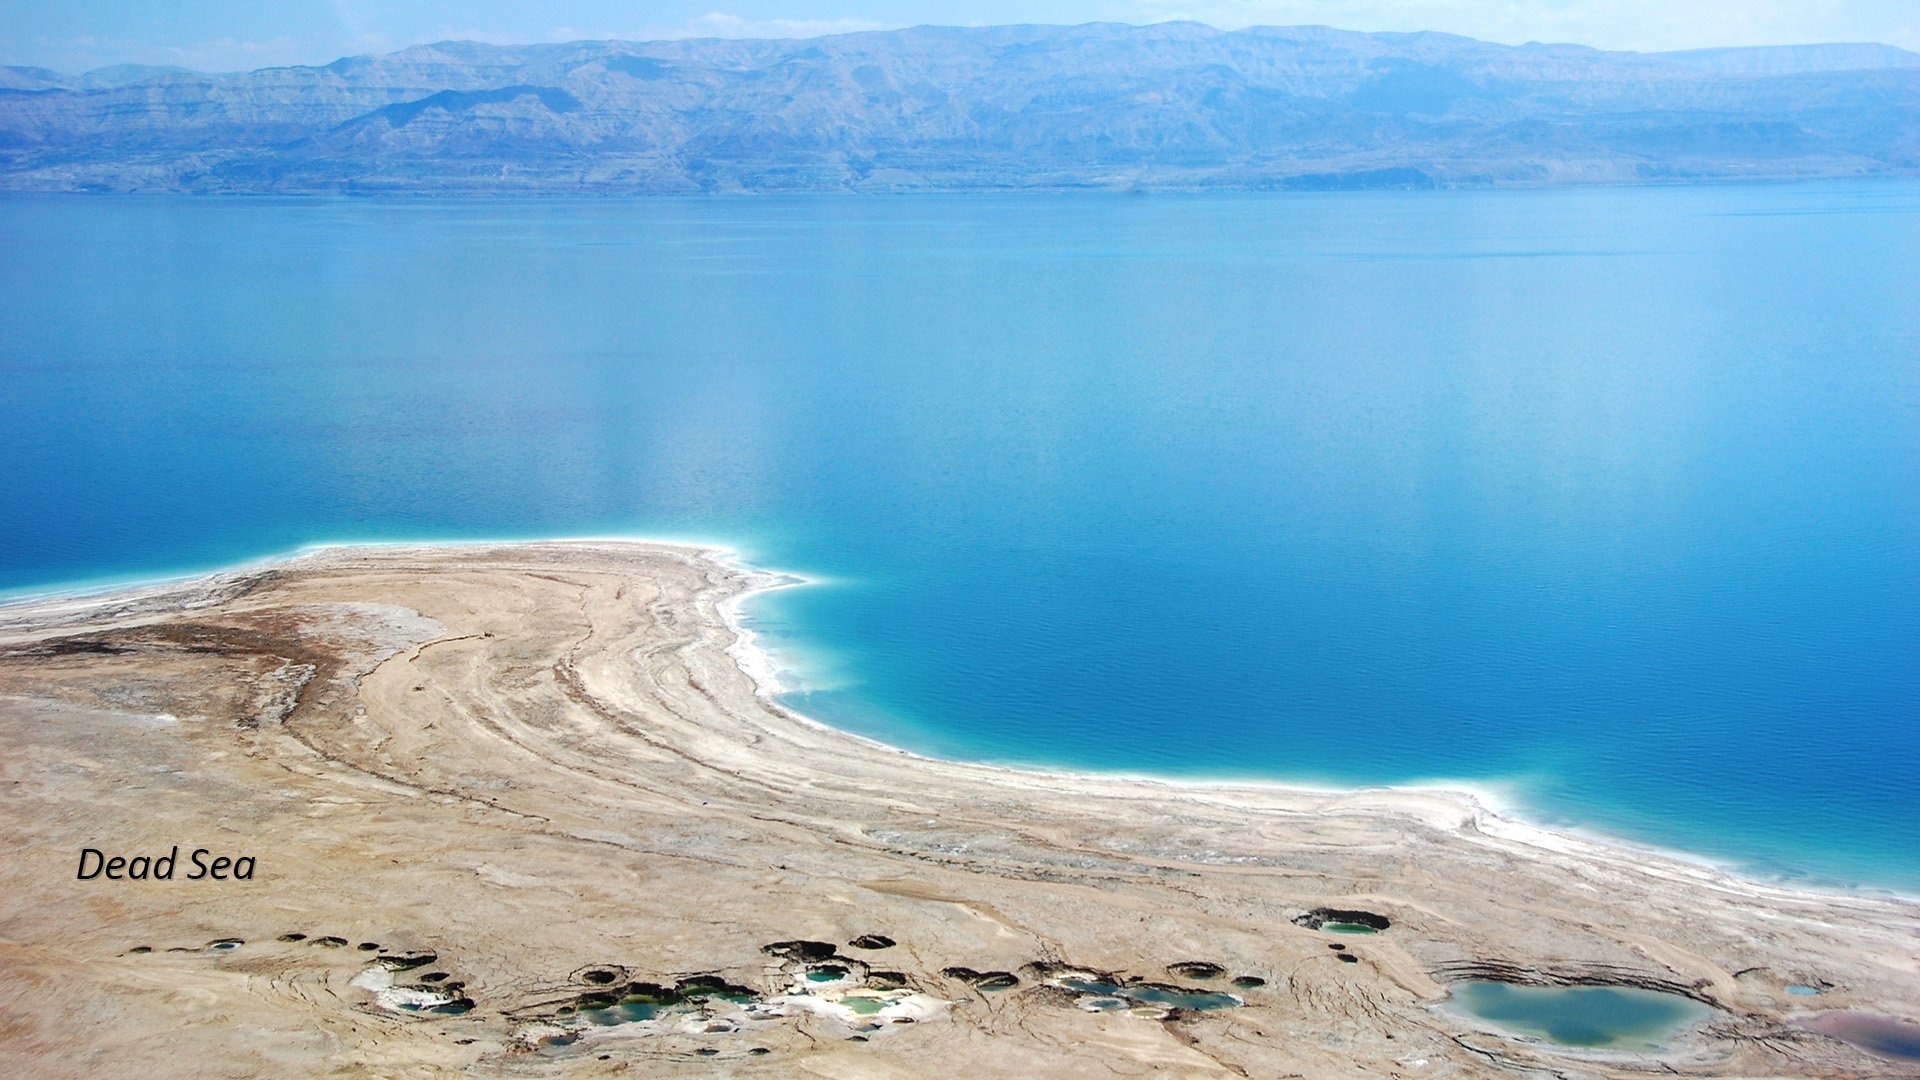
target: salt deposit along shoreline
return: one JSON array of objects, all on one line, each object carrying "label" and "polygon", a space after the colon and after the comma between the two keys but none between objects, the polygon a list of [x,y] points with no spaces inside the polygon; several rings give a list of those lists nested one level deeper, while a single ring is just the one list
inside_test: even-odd
[{"label": "salt deposit along shoreline", "polygon": [[[959,1060],[975,1075],[1409,1076],[1584,1075],[1844,1076],[1912,1072],[1794,1022],[1835,1010],[1910,1015],[1920,990],[1920,906],[1904,898],[1789,889],[1649,851],[1553,832],[1494,814],[1470,795],[1430,789],[1315,790],[1024,771],[923,758],[814,724],[772,701],[772,665],[738,624],[738,604],[755,590],[797,583],[742,566],[721,549],[621,541],[337,547],[192,581],[0,606],[0,776],[12,794],[0,812],[17,854],[0,873],[0,1027],[0,1058],[40,1074],[283,1074],[287,1070],[608,1076],[637,1062],[659,1075],[943,1075]],[[1479,979],[1640,987],[1686,994],[1715,1011],[1657,1055],[1578,1050],[1509,1036],[1443,1007],[1449,982]],[[260,870],[250,882],[76,881],[71,863],[83,847],[137,854],[178,844],[255,857]],[[1312,925],[1321,911],[1372,913],[1390,928],[1337,942]]]}]

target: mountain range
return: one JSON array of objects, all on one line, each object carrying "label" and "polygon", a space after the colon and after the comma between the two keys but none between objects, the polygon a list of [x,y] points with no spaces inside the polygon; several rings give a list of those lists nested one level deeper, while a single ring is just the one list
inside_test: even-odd
[{"label": "mountain range", "polygon": [[38,68],[0,67],[0,189],[271,193],[654,193],[925,190],[1437,187],[1722,180],[1920,174],[1920,55],[1884,45],[1817,45],[1642,54],[1564,45],[1503,46],[1440,33],[1355,33],[1314,26],[1223,31],[1191,23],[907,29],[798,40],[589,41],[514,47],[452,41],[330,63],[225,74],[123,65],[72,77]]}]

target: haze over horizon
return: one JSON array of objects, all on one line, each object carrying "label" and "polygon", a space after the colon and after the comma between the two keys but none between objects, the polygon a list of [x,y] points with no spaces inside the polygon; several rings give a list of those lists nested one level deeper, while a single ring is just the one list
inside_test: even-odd
[{"label": "haze over horizon", "polygon": [[1645,0],[1598,4],[1576,0],[1531,0],[1502,4],[1473,0],[994,0],[983,3],[920,0],[907,4],[860,0],[820,0],[803,6],[782,0],[738,0],[722,12],[705,0],[665,0],[637,17],[629,6],[605,0],[570,0],[541,4],[415,0],[373,6],[354,0],[289,0],[267,5],[222,0],[158,10],[120,0],[85,0],[67,5],[28,0],[0,12],[0,63],[75,73],[121,64],[173,66],[215,72],[318,63],[449,40],[522,45],[584,40],[648,41],[687,38],[801,38],[920,25],[1076,24],[1105,21],[1140,25],[1187,19],[1229,31],[1257,25],[1318,25],[1358,31],[1437,31],[1510,46],[1534,41],[1643,52],[1764,45],[1871,42],[1920,51],[1920,10],[1901,0],[1841,0],[1812,7],[1788,0],[1720,1],[1680,6]]},{"label": "haze over horizon", "polygon": [[1047,189],[1299,189],[1646,183],[1920,174],[1920,55],[1877,44],[1722,50],[1652,56],[1567,46],[1503,46],[1459,36],[1356,33],[1322,28],[1218,30],[1191,23],[912,29],[801,40],[592,41],[514,46],[466,43],[241,74],[175,75],[124,69],[77,78],[24,68],[0,68],[0,189],[50,191],[278,193],[596,194]]}]

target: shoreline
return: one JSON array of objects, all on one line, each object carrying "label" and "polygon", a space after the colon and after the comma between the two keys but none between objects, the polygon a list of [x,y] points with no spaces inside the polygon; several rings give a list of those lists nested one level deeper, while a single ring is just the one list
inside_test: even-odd
[{"label": "shoreline", "polygon": [[766,594],[823,583],[825,578],[756,566],[730,543],[675,537],[592,534],[534,539],[469,538],[448,540],[326,541],[302,545],[289,551],[255,557],[215,569],[79,585],[55,585],[26,595],[0,594],[0,629],[18,609],[52,604],[77,612],[118,603],[158,602],[173,592],[189,592],[250,575],[285,569],[335,553],[480,550],[505,547],[634,545],[686,551],[740,574],[744,586],[715,607],[736,640],[727,649],[767,707],[800,724],[912,761],[963,766],[1040,780],[1138,783],[1171,789],[1268,791],[1276,795],[1333,798],[1406,795],[1436,797],[1456,803],[1475,829],[1505,830],[1510,840],[1547,851],[1586,852],[1603,857],[1644,857],[1671,863],[1738,886],[1834,899],[1877,898],[1920,905],[1920,893],[1887,885],[1829,882],[1809,870],[1807,882],[1752,873],[1739,860],[1645,842],[1585,826],[1551,824],[1530,820],[1522,800],[1496,795],[1497,785],[1443,778],[1408,784],[1322,785],[1275,778],[1170,776],[1141,772],[1079,769],[932,756],[838,727],[781,702],[785,690],[776,656],[758,641],[764,633],[751,627],[745,605]]},{"label": "shoreline", "polygon": [[[1080,1077],[1105,1070],[1213,1078],[1295,1074],[1308,1077],[1498,1076],[1576,1066],[1602,1076],[1857,1076],[1863,1052],[1794,1023],[1816,1012],[1908,1016],[1920,990],[1920,904],[1874,896],[1786,888],[1510,821],[1456,788],[1317,789],[1271,783],[1208,784],[946,762],[847,734],[778,704],[741,661],[740,601],[797,579],[752,570],[716,546],[598,541],[330,547],[269,566],[131,593],[0,605],[0,827],[20,841],[0,875],[0,969],[31,994],[0,995],[0,1022],[25,1035],[0,1048],[0,1064],[47,1076],[100,1051],[153,1077],[329,1071],[611,1076],[641,1060],[652,1075],[705,1076],[721,1060],[737,1075],[929,1075],[930,1062],[958,1062],[980,1077]],[[1509,1037],[1444,1007],[1454,983],[1488,979],[1536,986],[1605,985],[1689,996],[1714,1012],[1656,1053],[1595,1053]],[[73,851],[166,852],[171,844],[257,858],[260,873],[245,884],[76,882]],[[640,1004],[614,1022],[582,1019],[625,1000],[603,988],[624,983]],[[1128,1001],[1083,987],[1106,986],[1200,1005]],[[1360,937],[1320,930],[1348,915],[1374,928]],[[105,1007],[118,1019],[106,1028],[70,1021]]]},{"label": "shoreline", "polygon": [[[1920,891],[1908,892],[1894,886],[1824,882],[1810,870],[1807,882],[1774,879],[1748,870],[1739,860],[1645,842],[1586,826],[1552,825],[1527,819],[1524,803],[1516,797],[1498,795],[1498,784],[1441,778],[1412,783],[1346,786],[1314,784],[1275,778],[1170,776],[1143,772],[1080,769],[933,756],[844,729],[804,713],[778,700],[786,692],[773,654],[757,643],[761,633],[748,626],[743,606],[761,595],[818,583],[821,579],[753,566],[728,545],[687,545],[714,554],[720,561],[747,574],[778,579],[764,586],[749,587],[721,605],[721,614],[735,634],[742,667],[769,705],[804,723],[915,760],[956,764],[1064,780],[1113,780],[1178,788],[1213,789],[1272,789],[1279,793],[1335,797],[1395,793],[1428,794],[1458,799],[1470,811],[1476,828],[1492,823],[1522,834],[1535,845],[1558,850],[1561,845],[1574,844],[1624,855],[1642,855],[1673,862],[1752,886],[1831,897],[1872,896],[1920,905]],[[611,540],[677,546],[680,541],[635,537],[631,538],[562,538],[538,542],[566,543]]]}]

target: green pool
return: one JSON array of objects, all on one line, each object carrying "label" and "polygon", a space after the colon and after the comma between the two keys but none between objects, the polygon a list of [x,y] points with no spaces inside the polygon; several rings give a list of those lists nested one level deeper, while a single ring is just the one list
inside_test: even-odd
[{"label": "green pool", "polygon": [[1537,987],[1490,981],[1469,981],[1451,987],[1452,1004],[1466,1013],[1517,1033],[1535,1036],[1563,1046],[1634,1050],[1657,1050],[1682,1030],[1710,1015],[1711,1008],[1680,995],[1641,989],[1591,986]]}]

